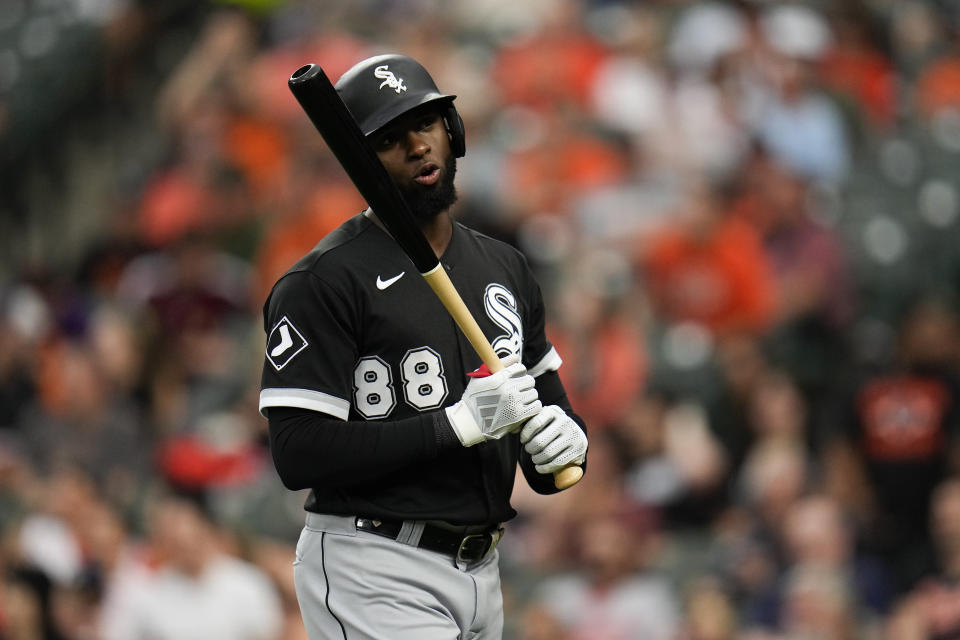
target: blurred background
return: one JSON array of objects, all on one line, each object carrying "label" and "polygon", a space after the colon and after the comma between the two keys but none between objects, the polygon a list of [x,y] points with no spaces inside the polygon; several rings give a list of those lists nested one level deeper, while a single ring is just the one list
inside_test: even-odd
[{"label": "blurred background", "polygon": [[460,164],[458,218],[517,247],[531,260],[549,308],[548,334],[566,361],[561,373],[575,407],[591,426],[591,470],[577,488],[544,500],[519,483],[513,498],[520,513],[500,545],[508,640],[930,640],[960,637],[960,453],[958,423],[960,348],[960,2],[952,0],[720,1],[640,0],[2,0],[0,14],[0,636],[3,640],[302,639],[291,569],[305,495],[283,489],[272,468],[257,402],[263,343],[261,305],[275,278],[363,204],[286,88],[286,79],[305,62],[318,62],[332,79],[369,54],[400,51],[423,62],[466,120],[468,153]]}]

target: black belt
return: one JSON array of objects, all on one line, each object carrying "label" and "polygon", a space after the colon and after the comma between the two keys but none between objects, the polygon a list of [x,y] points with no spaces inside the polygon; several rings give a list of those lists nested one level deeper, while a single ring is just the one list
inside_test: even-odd
[{"label": "black belt", "polygon": [[[424,527],[417,547],[446,554],[466,562],[476,562],[494,549],[504,532],[504,528],[497,528],[487,532],[466,535],[427,523]],[[357,529],[396,540],[403,525],[403,521],[385,521],[357,517],[356,522]]]}]

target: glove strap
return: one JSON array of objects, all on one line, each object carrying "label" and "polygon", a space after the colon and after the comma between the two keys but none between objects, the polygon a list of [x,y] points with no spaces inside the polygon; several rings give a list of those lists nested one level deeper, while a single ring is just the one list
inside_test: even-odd
[{"label": "glove strap", "polygon": [[484,441],[483,433],[480,426],[476,421],[472,413],[464,401],[460,401],[445,409],[447,416],[452,427],[463,445],[463,446],[468,447]]}]

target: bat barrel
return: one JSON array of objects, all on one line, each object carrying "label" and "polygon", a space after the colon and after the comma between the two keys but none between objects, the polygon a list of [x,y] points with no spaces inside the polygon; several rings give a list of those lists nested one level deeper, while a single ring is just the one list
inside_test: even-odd
[{"label": "bat barrel", "polygon": [[316,64],[306,64],[295,71],[288,80],[288,86],[360,193],[421,274],[427,273],[438,265],[439,261],[399,191],[368,142],[351,114],[321,67]]}]

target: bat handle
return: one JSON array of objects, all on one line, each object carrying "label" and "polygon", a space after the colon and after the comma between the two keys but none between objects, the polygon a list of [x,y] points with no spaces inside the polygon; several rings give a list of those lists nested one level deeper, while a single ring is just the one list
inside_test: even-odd
[{"label": "bat handle", "polygon": [[[426,280],[473,347],[491,372],[495,373],[503,368],[502,363],[452,283],[440,264],[429,272],[421,274]],[[561,491],[577,483],[583,477],[583,469],[578,465],[572,463],[553,473],[555,487]]]}]

